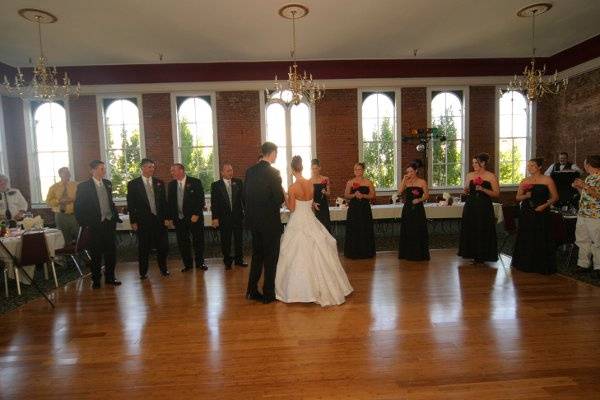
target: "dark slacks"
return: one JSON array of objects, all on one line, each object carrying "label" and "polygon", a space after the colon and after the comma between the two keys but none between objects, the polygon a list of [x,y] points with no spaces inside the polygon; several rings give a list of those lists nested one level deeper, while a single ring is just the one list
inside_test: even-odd
[{"label": "dark slacks", "polygon": [[163,222],[153,215],[146,217],[145,221],[138,222],[138,228],[137,232],[138,244],[139,270],[140,276],[146,276],[149,266],[149,255],[152,248],[157,249],[157,259],[159,267],[162,272],[167,271],[168,239],[168,231]]},{"label": "dark slacks", "polygon": [[[200,266],[204,261],[204,236],[203,232],[204,228],[203,219],[201,215],[200,218],[196,223],[192,223],[189,218],[179,219],[175,221],[176,234],[179,251],[185,267],[193,267],[193,263],[195,260],[196,266]],[[192,258],[192,248],[193,247],[194,255]]]},{"label": "dark slacks", "polygon": [[104,221],[99,224],[89,227],[90,239],[89,249],[91,260],[92,281],[99,284],[101,279],[101,268],[103,258],[105,268],[104,273],[105,281],[111,281],[115,279],[116,251],[116,221]]},{"label": "dark slacks", "polygon": [[258,290],[257,286],[264,268],[265,274],[263,282],[263,295],[268,298],[275,298],[275,282],[276,270],[279,254],[281,231],[276,230],[270,231],[264,231],[252,230],[252,258],[247,293],[250,294],[257,294]]},{"label": "dark slacks", "polygon": [[[223,260],[226,264],[234,260],[237,262],[243,260],[243,233],[242,222],[241,220],[237,221],[232,218],[222,218],[219,222],[219,229],[221,244],[221,248],[223,256]],[[234,258],[231,257],[231,252],[232,238],[233,236],[234,248]]]}]

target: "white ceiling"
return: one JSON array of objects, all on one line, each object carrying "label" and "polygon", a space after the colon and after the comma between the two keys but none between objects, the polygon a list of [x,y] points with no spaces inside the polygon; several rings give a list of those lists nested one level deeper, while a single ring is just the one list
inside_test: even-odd
[{"label": "white ceiling", "polygon": [[[46,53],[52,65],[85,65],[158,63],[158,53],[164,53],[166,63],[190,62],[267,61],[288,59],[291,39],[291,23],[278,16],[277,12],[286,0],[51,0],[1,0],[0,5],[0,61],[11,65],[27,66],[29,57],[35,59],[38,55],[36,26],[18,16],[17,10],[24,7],[40,8],[55,14],[59,19],[57,23],[45,26],[43,31]],[[530,20],[516,17],[517,9],[537,1],[511,0],[306,0],[301,2],[310,8],[310,15],[297,23],[299,59],[323,60],[334,59],[392,59],[413,58],[412,49],[418,48],[418,58],[482,58],[525,57],[530,55]],[[553,0],[554,8],[537,19],[538,56],[550,56],[600,33],[600,0]]]}]

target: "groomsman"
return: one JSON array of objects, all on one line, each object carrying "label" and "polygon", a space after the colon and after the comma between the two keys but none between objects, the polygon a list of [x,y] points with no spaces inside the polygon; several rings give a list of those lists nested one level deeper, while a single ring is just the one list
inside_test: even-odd
[{"label": "groomsman", "polygon": [[142,175],[128,182],[127,202],[132,230],[137,233],[138,243],[139,275],[142,280],[147,279],[149,253],[152,247],[157,249],[158,264],[162,276],[169,276],[167,265],[168,243],[168,212],[166,196],[166,190],[163,183],[160,179],[154,178],[155,164],[152,160],[144,158],[141,162]]},{"label": "groomsman", "polygon": [[[196,268],[203,270],[208,270],[204,260],[204,239],[203,232],[204,226],[203,209],[205,205],[204,190],[200,180],[186,175],[184,165],[180,164],[174,164],[171,168],[171,174],[173,178],[168,187],[168,205],[170,217],[175,226],[178,246],[184,265],[182,273],[193,269],[193,263],[195,260]],[[194,252],[194,256],[192,259],[192,245]]]},{"label": "groomsman", "polygon": [[94,289],[100,288],[102,258],[104,258],[105,269],[104,273],[105,284],[115,286],[122,285],[115,277],[116,253],[116,224],[118,220],[118,214],[113,199],[111,182],[104,178],[106,172],[105,163],[99,160],[94,160],[90,164],[92,178],[78,185],[75,200],[75,213],[77,221],[81,227],[88,229],[90,237],[89,249],[91,257],[91,270]]},{"label": "groomsman", "polygon": [[[223,255],[223,259],[226,269],[230,269],[234,261],[235,265],[245,267],[247,266],[243,259],[243,232],[242,227],[244,211],[242,198],[243,196],[243,182],[237,178],[233,178],[233,166],[229,163],[225,163],[222,167],[221,174],[223,178],[212,183],[211,188],[211,200],[212,222],[213,227],[218,228],[220,232],[221,246]],[[232,234],[234,239],[234,258],[231,257],[231,242]]]}]

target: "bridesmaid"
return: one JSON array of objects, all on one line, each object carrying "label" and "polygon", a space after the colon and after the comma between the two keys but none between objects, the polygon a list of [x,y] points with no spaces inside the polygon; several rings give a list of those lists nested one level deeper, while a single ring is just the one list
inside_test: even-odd
[{"label": "bridesmaid", "polygon": [[499,197],[499,186],[497,176],[488,170],[489,154],[481,153],[472,160],[473,171],[467,175],[465,191],[467,198],[464,206],[461,226],[459,248],[458,255],[464,258],[474,259],[477,264],[487,261],[497,261],[498,257],[496,229],[496,223],[493,206],[492,199]]},{"label": "bridesmaid", "polygon": [[316,215],[319,220],[330,233],[331,231],[331,224],[328,198],[331,194],[330,189],[330,181],[328,177],[321,175],[321,167],[319,159],[313,159],[311,163],[311,182],[314,188],[314,203],[318,204],[320,208],[316,211]]},{"label": "bridesmaid", "polygon": [[550,208],[559,198],[555,184],[551,177],[544,175],[542,168],[543,160],[535,157],[528,162],[527,169],[529,176],[522,181],[518,189],[516,200],[520,202],[520,213],[517,233],[512,261],[512,265],[519,270],[526,272],[535,272],[543,274],[551,274],[556,272],[556,262],[555,247],[552,240],[552,230]]},{"label": "bridesmaid", "polygon": [[371,205],[371,201],[375,196],[375,190],[372,182],[364,177],[365,167],[365,163],[356,163],[354,166],[354,172],[355,178],[348,181],[346,185],[345,193],[345,197],[349,202],[349,207],[347,213],[345,243],[344,253],[347,258],[354,259],[365,259],[375,257],[375,247],[373,223]]},{"label": "bridesmaid", "polygon": [[427,224],[425,213],[424,204],[427,200],[429,196],[428,186],[426,181],[418,176],[418,172],[422,165],[421,160],[414,160],[406,169],[406,174],[403,178],[399,187],[399,192],[404,198],[404,205],[402,209],[400,238],[399,247],[399,259],[404,259],[414,261],[430,260]]}]

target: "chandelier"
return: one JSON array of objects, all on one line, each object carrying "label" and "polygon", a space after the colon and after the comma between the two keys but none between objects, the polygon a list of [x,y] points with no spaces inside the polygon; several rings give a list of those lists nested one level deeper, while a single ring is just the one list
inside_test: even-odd
[{"label": "chandelier", "polygon": [[307,73],[306,71],[300,72],[296,60],[296,38],[295,21],[306,16],[310,10],[306,6],[298,4],[290,4],[282,7],[279,11],[279,15],[284,18],[292,20],[292,49],[290,53],[292,64],[289,66],[287,82],[278,80],[277,76],[275,76],[274,88],[265,90],[267,100],[276,99],[283,102],[288,105],[298,105],[301,101],[305,100],[312,104],[322,99],[324,95],[324,86],[313,81],[312,74]]},{"label": "chandelier", "polygon": [[515,76],[508,86],[508,90],[513,90],[525,92],[530,101],[534,101],[542,97],[546,94],[558,94],[567,84],[567,79],[558,80],[557,70],[550,78],[545,78],[546,70],[546,64],[540,69],[536,69],[535,56],[536,52],[535,41],[535,22],[536,16],[544,13],[552,8],[552,4],[548,3],[541,3],[528,6],[518,11],[517,16],[524,18],[532,18],[532,57],[529,65],[525,67],[523,75],[519,77]]},{"label": "chandelier", "polygon": [[40,55],[32,72],[32,78],[30,82],[26,82],[21,69],[17,67],[17,73],[14,78],[14,84],[10,83],[5,74],[4,78],[3,87],[11,94],[15,94],[24,99],[33,99],[43,101],[53,101],[59,98],[66,98],[70,96],[79,96],[80,90],[80,85],[72,86],[69,78],[66,72],[61,78],[58,73],[56,67],[51,67],[47,65],[47,59],[44,53],[43,46],[41,28],[41,24],[49,24],[57,22],[57,17],[45,11],[34,9],[22,9],[18,11],[19,15],[29,21],[37,23],[38,27],[38,34],[40,50]]}]

